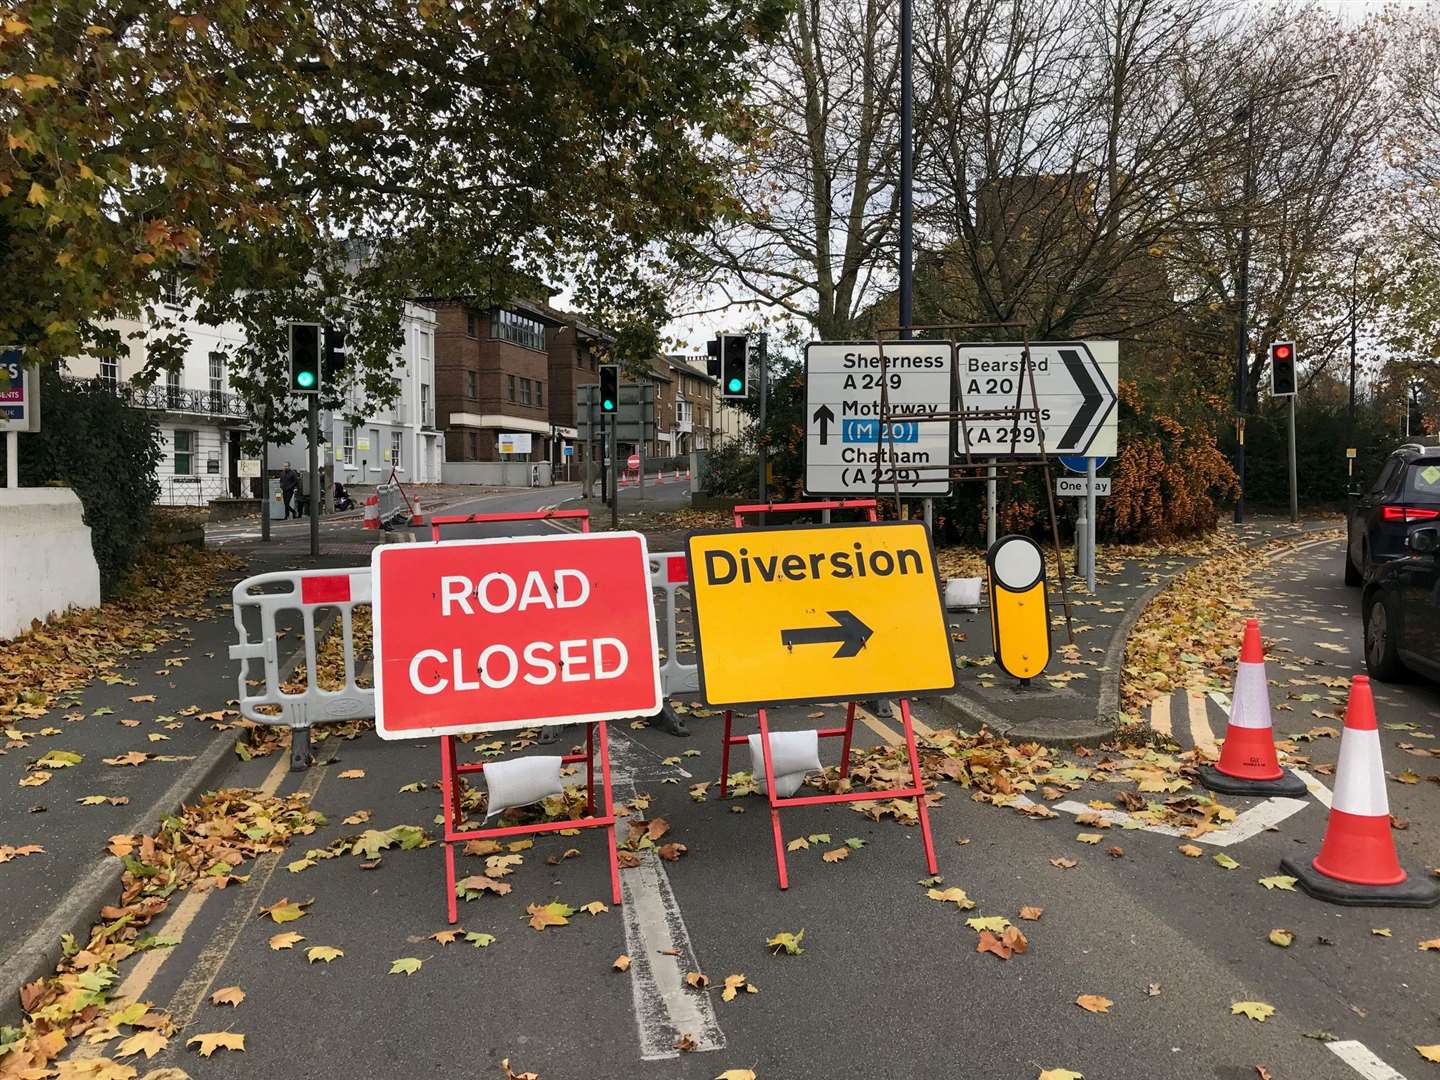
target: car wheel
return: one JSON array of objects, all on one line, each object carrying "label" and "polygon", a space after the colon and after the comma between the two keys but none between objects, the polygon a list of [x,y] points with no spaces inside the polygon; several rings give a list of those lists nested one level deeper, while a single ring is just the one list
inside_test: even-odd
[{"label": "car wheel", "polygon": [[1393,606],[1385,593],[1378,591],[1370,597],[1364,620],[1364,649],[1367,670],[1371,676],[1379,680],[1389,682],[1399,681],[1406,672],[1396,650],[1396,634],[1398,630],[1398,621],[1394,616]]},{"label": "car wheel", "polygon": [[1346,586],[1360,586],[1363,582],[1363,574],[1351,556],[1349,545],[1347,542],[1345,554],[1344,582]]}]

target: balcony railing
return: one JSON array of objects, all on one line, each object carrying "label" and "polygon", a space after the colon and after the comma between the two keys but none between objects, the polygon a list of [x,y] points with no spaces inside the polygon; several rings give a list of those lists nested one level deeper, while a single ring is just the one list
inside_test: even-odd
[{"label": "balcony railing", "polygon": [[[113,381],[93,376],[130,407],[149,410],[243,419],[249,419],[249,412],[243,399],[231,393],[193,389],[156,384],[146,387],[137,386],[129,382]],[[83,383],[93,380],[66,375],[68,382]]]}]

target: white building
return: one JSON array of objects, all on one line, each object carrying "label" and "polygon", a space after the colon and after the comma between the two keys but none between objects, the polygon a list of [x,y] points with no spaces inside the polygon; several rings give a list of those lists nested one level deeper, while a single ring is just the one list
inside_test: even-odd
[{"label": "white building", "polygon": [[[433,308],[407,302],[403,319],[404,339],[392,358],[392,373],[400,388],[393,407],[364,416],[358,424],[349,423],[343,414],[359,410],[362,396],[357,390],[351,398],[351,410],[321,411],[320,426],[323,448],[322,467],[333,466],[333,479],[345,484],[375,485],[387,481],[393,471],[403,483],[440,483],[444,451],[444,435],[435,427],[435,333],[437,318]],[[287,463],[304,476],[308,469],[308,450],[302,426],[291,443],[270,444],[268,466],[275,471]]]},{"label": "white building", "polygon": [[[242,434],[251,426],[246,404],[231,391],[228,358],[244,341],[238,324],[206,325],[178,303],[170,305],[168,316],[181,322],[190,340],[180,370],[164,373],[150,388],[136,387],[130,380],[144,368],[147,336],[155,332],[143,322],[124,320],[111,325],[121,333],[127,351],[114,362],[90,356],[68,359],[65,374],[74,379],[100,378],[128,403],[155,413],[164,451],[157,469],[160,505],[206,505],[210,499],[251,494],[250,483],[239,476]],[[337,415],[322,413],[322,438],[328,438],[325,460],[333,457],[335,477],[346,483],[376,484],[388,477],[393,463],[400,479],[417,483],[438,483],[444,454],[443,435],[435,427],[434,366],[435,313],[425,306],[406,304],[403,342],[391,359],[400,394],[393,407],[366,417],[360,425],[349,426]],[[308,465],[303,430],[291,444],[270,446],[269,467],[275,474],[287,461],[303,474]]]}]

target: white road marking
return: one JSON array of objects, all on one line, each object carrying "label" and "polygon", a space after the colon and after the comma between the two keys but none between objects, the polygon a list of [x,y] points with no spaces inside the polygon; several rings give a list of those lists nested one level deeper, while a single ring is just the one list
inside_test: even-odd
[{"label": "white road marking", "polygon": [[[621,870],[626,950],[631,959],[629,973],[642,1061],[673,1059],[681,1055],[675,1044],[687,1035],[694,1041],[694,1052],[721,1050],[727,1045],[707,992],[690,989],[684,981],[686,973],[702,971],[663,864],[653,852],[642,853],[640,866]],[[636,780],[663,778],[685,770],[660,765],[660,758],[619,732],[610,742],[612,783],[618,788],[626,787],[633,798]]]},{"label": "white road marking", "polygon": [[1325,1043],[1328,1049],[1367,1080],[1405,1080],[1404,1076],[1384,1062],[1360,1042],[1352,1040]]},{"label": "white road marking", "polygon": [[[1309,805],[1306,800],[1281,797],[1273,797],[1237,815],[1235,820],[1219,829],[1193,838],[1200,843],[1221,847],[1226,847],[1243,842],[1276,825]],[[1113,825],[1176,837],[1187,836],[1186,831],[1170,826],[1149,824],[1122,811],[1112,810],[1096,810],[1072,800],[1052,805],[1052,809],[1073,814],[1093,813]]]},{"label": "white road marking", "polygon": [[1171,717],[1171,698],[1168,694],[1154,700],[1151,709],[1150,725],[1154,731],[1166,737],[1171,737],[1173,733]]},{"label": "white road marking", "polygon": [[1213,760],[1219,757],[1219,749],[1208,720],[1205,694],[1190,689],[1187,693],[1187,710],[1193,745],[1206,757]]},{"label": "white road marking", "polygon": [[1291,771],[1302,780],[1311,794],[1328,809],[1332,806],[1332,796],[1330,791],[1323,783],[1307,772],[1301,769],[1292,767]]}]

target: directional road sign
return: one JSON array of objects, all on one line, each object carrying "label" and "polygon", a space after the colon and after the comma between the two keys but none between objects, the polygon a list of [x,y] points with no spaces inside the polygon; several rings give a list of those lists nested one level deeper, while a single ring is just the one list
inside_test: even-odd
[{"label": "directional road sign", "polygon": [[1039,452],[1042,427],[1046,454],[1112,456],[1117,452],[1117,416],[1118,342],[1076,341],[1070,342],[1031,342],[1029,346],[1034,372],[1034,401],[1028,373],[1021,374],[1021,343],[987,343],[961,344],[956,347],[960,407],[969,413],[1016,408],[1018,391],[1022,417],[1017,429],[1012,419],[967,422],[960,437],[968,437],[969,453],[979,456],[1033,455]]},{"label": "directional road sign", "polygon": [[712,705],[845,700],[952,688],[955,671],[929,536],[921,522],[701,531],[688,535],[687,549],[697,631],[701,694]]},{"label": "directional road sign", "polygon": [[558,536],[531,536],[376,546],[372,558],[376,725],[381,738],[399,739],[648,715],[661,708],[657,636],[644,535],[632,531]]},{"label": "directional road sign", "polygon": [[[1063,467],[1070,472],[1083,475],[1087,473],[1089,458],[1083,455],[1060,455],[1059,460]],[[1109,461],[1109,457],[1095,457],[1094,461],[1096,470],[1103,468]]]},{"label": "directional road sign", "polygon": [[805,491],[812,495],[860,495],[874,492],[877,482],[882,491],[893,492],[897,482],[902,496],[942,495],[950,492],[949,466],[953,444],[950,424],[943,421],[921,421],[920,416],[951,410],[953,345],[938,341],[893,341],[884,344],[886,392],[892,420],[884,429],[879,421],[882,383],[880,348],[876,343],[811,342],[806,348],[806,392]]}]

